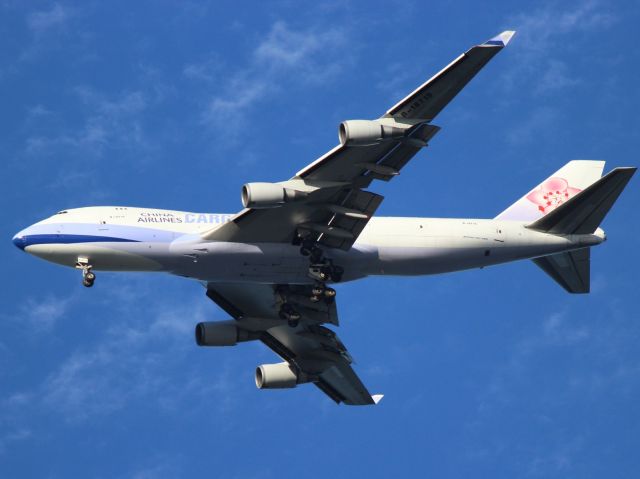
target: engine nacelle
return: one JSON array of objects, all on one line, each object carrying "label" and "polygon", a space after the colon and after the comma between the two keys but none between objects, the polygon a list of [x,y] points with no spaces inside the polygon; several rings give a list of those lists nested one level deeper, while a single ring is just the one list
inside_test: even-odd
[{"label": "engine nacelle", "polygon": [[195,335],[196,343],[200,346],[234,346],[240,341],[245,341],[250,339],[248,331],[238,328],[234,319],[228,321],[202,322],[197,324],[195,328]]},{"label": "engine nacelle", "polygon": [[368,146],[377,144],[387,141],[402,139],[405,135],[405,129],[382,124],[376,121],[364,120],[349,120],[341,123],[339,127],[339,140],[342,145],[351,146]]},{"label": "engine nacelle", "polygon": [[267,183],[258,182],[254,183],[248,183],[243,186],[241,195],[243,206],[247,208],[261,209],[278,207],[288,202],[294,201],[306,197],[305,193],[284,187],[278,184],[272,183]]},{"label": "engine nacelle", "polygon": [[298,377],[293,368],[286,362],[275,364],[269,364],[261,365],[256,368],[255,377],[256,386],[260,389],[270,389],[295,388],[298,382]]}]

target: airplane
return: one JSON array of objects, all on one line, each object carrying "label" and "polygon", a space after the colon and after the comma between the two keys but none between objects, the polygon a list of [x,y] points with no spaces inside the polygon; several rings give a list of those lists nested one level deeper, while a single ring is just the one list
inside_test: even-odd
[{"label": "airplane", "polygon": [[63,210],[20,231],[12,240],[17,247],[39,258],[81,270],[83,286],[92,287],[98,271],[130,271],[163,272],[198,280],[206,289],[206,295],[233,319],[197,323],[195,330],[196,343],[201,346],[232,346],[245,341],[261,341],[283,359],[280,363],[259,365],[255,372],[256,387],[263,389],[291,388],[310,382],[336,402],[351,405],[376,405],[383,396],[370,393],[352,368],[352,357],[331,326],[339,326],[334,285],[375,275],[428,275],[489,266],[529,258],[569,293],[589,293],[590,284],[590,248],[607,240],[600,224],[636,170],[632,167],[616,168],[603,176],[604,161],[572,160],[492,219],[463,219],[374,217],[383,197],[367,189],[376,181],[390,181],[441,129],[431,121],[511,39],[515,32],[507,31],[465,52],[376,120],[347,120],[339,125],[339,144],[287,180],[276,183],[254,182],[242,186],[241,197],[244,208],[238,214],[212,214],[117,206],[88,207]]}]

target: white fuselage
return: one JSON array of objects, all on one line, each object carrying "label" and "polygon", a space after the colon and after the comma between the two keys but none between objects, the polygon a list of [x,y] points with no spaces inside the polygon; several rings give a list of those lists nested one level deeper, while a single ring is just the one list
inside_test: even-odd
[{"label": "white fuselage", "polygon": [[[251,243],[203,242],[200,235],[229,220],[233,215],[221,214],[201,214],[177,211],[124,207],[91,207],[70,210],[56,214],[23,230],[14,237],[14,243],[28,253],[59,264],[74,267],[80,258],[88,260],[94,270],[117,271],[152,271],[165,272],[210,282],[311,283],[308,273],[309,259],[301,255],[297,246],[278,243]],[[327,250],[326,255],[345,269],[343,280],[352,280],[372,275],[427,275],[475,268],[582,248],[599,244],[606,238],[600,229],[591,235],[553,235],[527,229],[524,222],[477,219],[454,219],[373,217],[349,251]]]}]

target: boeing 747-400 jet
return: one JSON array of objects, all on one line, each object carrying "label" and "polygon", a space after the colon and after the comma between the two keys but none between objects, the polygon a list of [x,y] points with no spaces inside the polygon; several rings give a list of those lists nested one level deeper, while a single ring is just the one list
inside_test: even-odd
[{"label": "boeing 747-400 jet", "polygon": [[571,294],[590,292],[590,248],[603,242],[606,237],[599,225],[637,168],[615,168],[603,177],[604,161],[570,161],[493,219],[454,219],[374,217],[383,197],[368,189],[378,181],[391,181],[414,156],[431,141],[440,128],[431,121],[509,41],[515,32],[506,31],[460,56],[376,120],[348,120],[339,125],[340,144],[286,181],[275,183],[246,183],[241,190],[244,209],[235,215],[197,213],[128,207],[92,207],[64,210],[21,231],[12,239],[16,246],[35,256],[81,270],[84,286],[93,286],[97,271],[134,271],[165,272],[197,280],[206,287],[206,295],[233,318],[225,321],[197,323],[194,333],[198,346],[233,346],[239,342],[260,340],[283,359],[281,363],[260,365],[254,374],[257,388],[291,388],[303,383],[312,383],[338,403],[361,405],[376,404],[382,395],[371,395],[351,367],[352,361],[347,349],[329,325],[338,326],[335,283],[360,279],[372,275],[427,275],[482,267],[529,258]]}]

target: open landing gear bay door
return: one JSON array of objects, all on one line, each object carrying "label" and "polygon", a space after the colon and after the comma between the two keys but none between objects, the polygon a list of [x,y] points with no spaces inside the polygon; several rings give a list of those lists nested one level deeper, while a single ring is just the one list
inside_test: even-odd
[{"label": "open landing gear bay door", "polygon": [[[345,347],[336,334],[321,323],[338,324],[335,301],[312,303],[309,299],[311,286],[297,286],[258,284],[252,285],[224,283],[208,283],[206,295],[237,320],[237,327],[249,331],[294,368],[301,382],[311,382],[338,403],[342,402],[349,405],[366,405],[375,404],[381,399],[380,395],[372,396],[351,367],[353,360]],[[281,318],[280,312],[284,303],[294,306],[301,316],[294,328]]]}]

